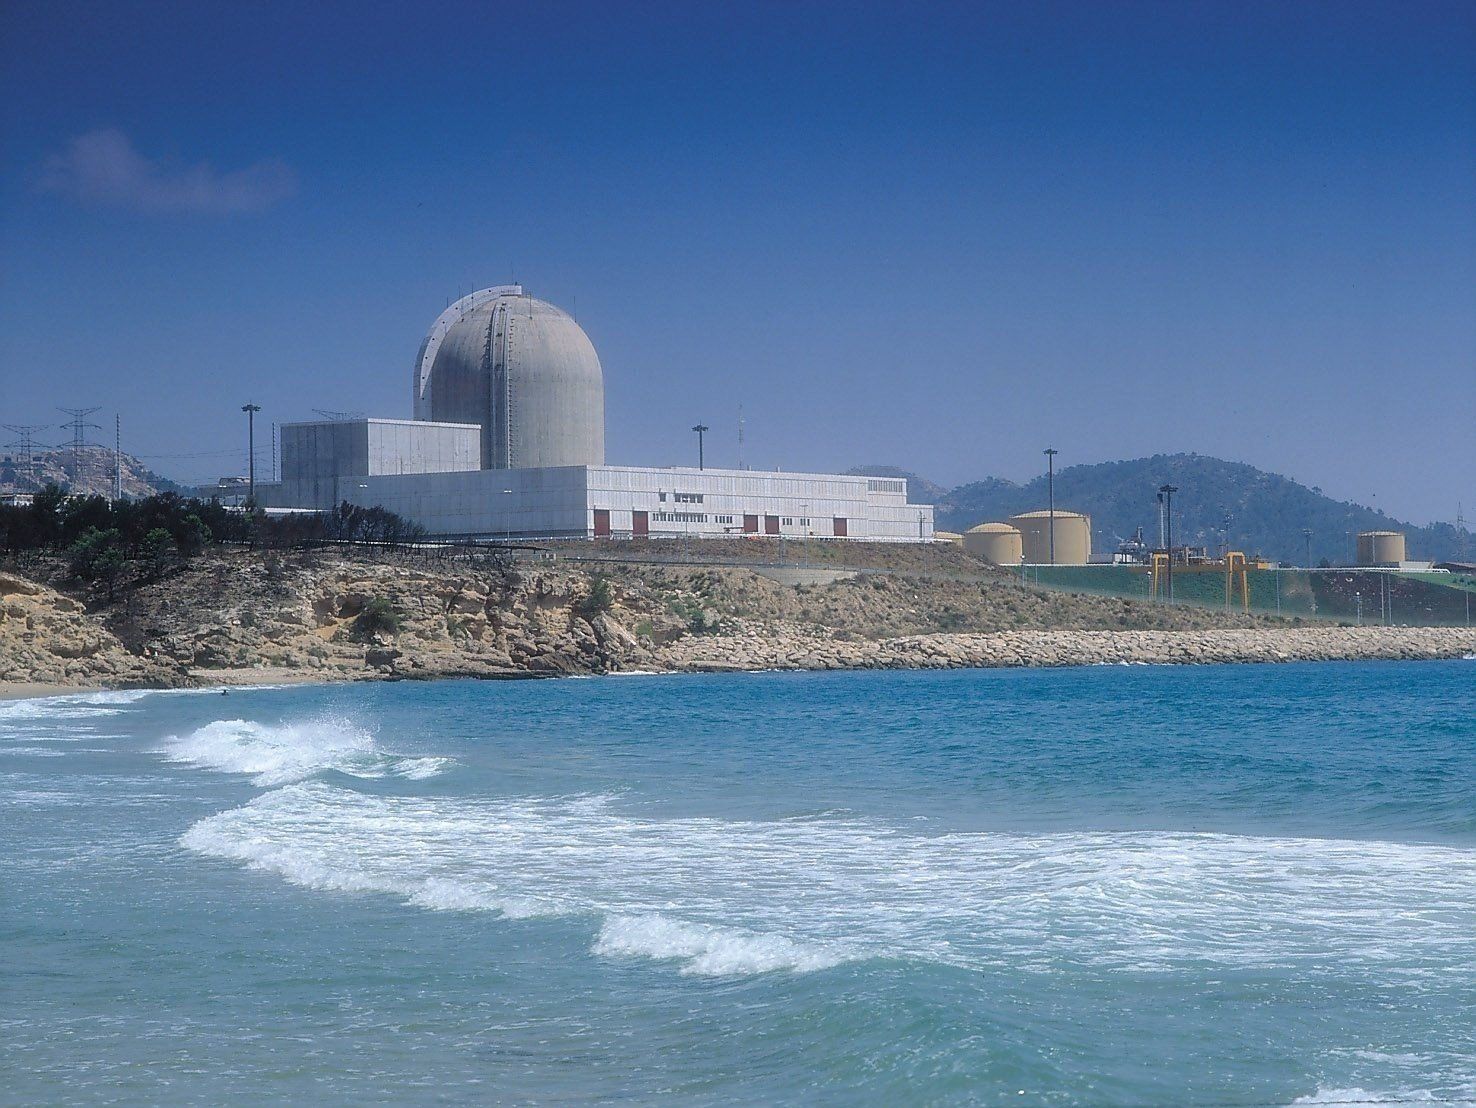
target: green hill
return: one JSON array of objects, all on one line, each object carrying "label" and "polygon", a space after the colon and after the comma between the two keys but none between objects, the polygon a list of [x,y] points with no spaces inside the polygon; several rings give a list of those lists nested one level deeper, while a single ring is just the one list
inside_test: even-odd
[{"label": "green hill", "polygon": [[[1411,559],[1447,560],[1459,556],[1462,537],[1450,523],[1419,528],[1362,505],[1336,500],[1286,477],[1245,464],[1194,454],[1173,454],[1140,459],[1069,467],[1055,474],[1056,507],[1092,516],[1094,549],[1107,550],[1140,526],[1151,543],[1157,540],[1156,489],[1165,482],[1179,487],[1174,499],[1174,540],[1214,548],[1227,540],[1231,548],[1301,564],[1307,555],[1303,528],[1311,529],[1312,562],[1346,563],[1353,558],[1353,532],[1380,529],[1405,531]],[[954,488],[937,501],[937,527],[961,532],[972,525],[1047,506],[1046,477],[1022,485],[995,477]],[[1468,530],[1464,533],[1467,549],[1476,548]]]}]

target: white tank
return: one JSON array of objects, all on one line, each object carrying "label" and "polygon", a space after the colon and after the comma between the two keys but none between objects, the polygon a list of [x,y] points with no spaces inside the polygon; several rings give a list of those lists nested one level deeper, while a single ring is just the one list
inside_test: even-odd
[{"label": "white tank", "polygon": [[459,300],[437,319],[422,345],[414,376],[413,415],[419,420],[481,425],[481,467],[493,469],[605,464],[602,367],[591,342],[577,322],[558,307],[528,295],[519,284],[484,289]]}]

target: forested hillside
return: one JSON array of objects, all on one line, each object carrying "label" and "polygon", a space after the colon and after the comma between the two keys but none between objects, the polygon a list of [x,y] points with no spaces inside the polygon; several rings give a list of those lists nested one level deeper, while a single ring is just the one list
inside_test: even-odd
[{"label": "forested hillside", "polygon": [[[1067,467],[1055,474],[1056,504],[1059,509],[1083,512],[1092,517],[1094,548],[1105,551],[1140,525],[1151,543],[1157,540],[1156,490],[1165,483],[1179,487],[1174,497],[1175,540],[1215,548],[1225,541],[1232,548],[1302,564],[1306,556],[1304,529],[1311,529],[1312,561],[1348,562],[1353,556],[1353,533],[1377,528],[1406,531],[1410,558],[1444,560],[1461,556],[1462,537],[1450,523],[1418,528],[1372,508],[1327,497],[1322,491],[1250,465],[1196,454],[1173,454],[1133,460]],[[954,488],[936,500],[938,528],[955,531],[1048,505],[1045,475],[1024,484],[993,477]],[[1476,541],[1465,531],[1466,558],[1476,551]]]}]

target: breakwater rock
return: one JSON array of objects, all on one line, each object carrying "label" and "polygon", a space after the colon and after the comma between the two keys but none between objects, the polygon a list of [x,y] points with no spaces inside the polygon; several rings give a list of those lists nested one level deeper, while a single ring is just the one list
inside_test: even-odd
[{"label": "breakwater rock", "polygon": [[949,668],[1131,664],[1266,663],[1304,661],[1459,658],[1476,652],[1476,629],[1377,627],[1277,627],[1188,630],[1013,630],[987,634],[949,633],[909,636],[873,641],[840,641],[811,627],[751,629],[730,635],[690,636],[667,646],[658,657],[664,667],[681,671],[710,671],[772,669]]}]

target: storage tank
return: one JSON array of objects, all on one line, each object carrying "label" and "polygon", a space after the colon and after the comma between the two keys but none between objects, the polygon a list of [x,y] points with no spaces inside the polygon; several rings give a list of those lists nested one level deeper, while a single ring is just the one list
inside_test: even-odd
[{"label": "storage tank", "polygon": [[1357,561],[1360,566],[1397,566],[1407,560],[1405,535],[1401,532],[1391,531],[1368,531],[1357,534]]},{"label": "storage tank", "polygon": [[963,536],[961,534],[949,531],[935,529],[933,536],[934,541],[938,543],[944,543],[961,544]]},{"label": "storage tank", "polygon": [[1020,565],[1022,558],[1022,535],[1019,530],[1005,523],[989,522],[973,527],[963,535],[962,542],[965,551],[971,555],[998,565]]},{"label": "storage tank", "polygon": [[[1061,565],[1083,565],[1089,563],[1091,551],[1091,519],[1086,515],[1059,509],[1054,511],[1054,563]],[[1007,523],[1019,531],[1022,537],[1024,562],[1028,564],[1051,564],[1051,511],[1038,510],[1011,517]]]},{"label": "storage tank", "polygon": [[418,420],[481,425],[481,469],[525,468],[603,464],[605,459],[602,367],[590,340],[574,319],[556,306],[529,296],[519,284],[486,288],[459,300],[437,319],[422,344],[414,373],[413,415]]}]

